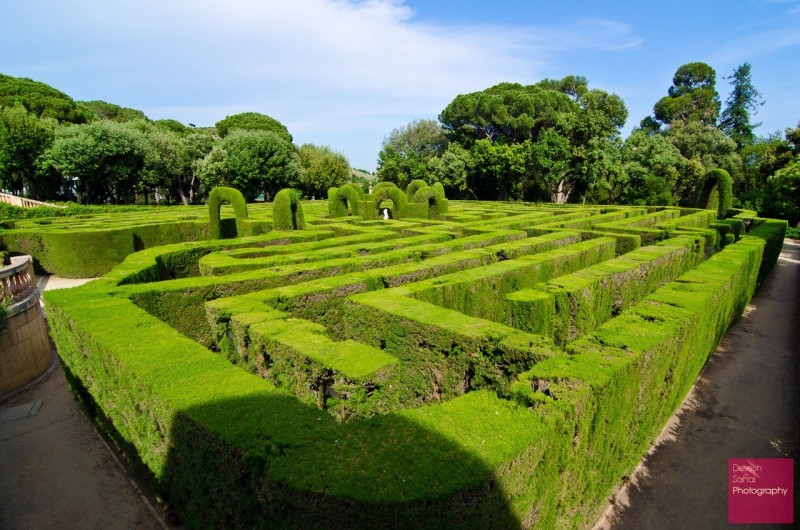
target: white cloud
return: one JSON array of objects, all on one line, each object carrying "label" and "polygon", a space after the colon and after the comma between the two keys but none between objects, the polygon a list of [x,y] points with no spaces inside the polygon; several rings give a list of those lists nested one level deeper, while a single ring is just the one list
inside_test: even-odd
[{"label": "white cloud", "polygon": [[[31,69],[71,72],[80,88],[77,99],[102,99],[142,109],[154,118],[168,117],[204,125],[212,124],[228,113],[251,110],[267,113],[288,124],[309,131],[371,130],[379,139],[410,117],[434,116],[459,93],[480,90],[501,81],[534,82],[541,79],[556,55],[568,51],[622,51],[634,48],[642,42],[627,25],[608,20],[586,19],[559,26],[444,25],[420,22],[402,1],[302,0],[276,1],[240,0],[146,0],[119,2],[84,0],[80,3],[40,2],[15,8],[61,44],[43,56],[21,59]],[[53,83],[66,91],[73,85]],[[391,122],[389,130],[374,130]],[[40,31],[27,38],[38,39]]]}]

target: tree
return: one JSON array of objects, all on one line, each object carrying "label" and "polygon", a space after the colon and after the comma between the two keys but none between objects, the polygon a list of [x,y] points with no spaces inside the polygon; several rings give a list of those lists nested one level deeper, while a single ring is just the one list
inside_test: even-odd
[{"label": "tree", "polygon": [[[677,70],[673,78],[673,84],[668,91],[668,95],[658,101],[654,107],[654,114],[655,122],[667,125],[671,125],[676,122],[682,122],[697,121],[705,125],[715,125],[719,112],[719,97],[715,88],[716,74],[713,68],[703,62],[695,62],[683,65]],[[654,121],[645,119],[642,123],[642,129],[653,129]]]},{"label": "tree", "polygon": [[766,213],[771,216],[786,219],[792,227],[800,226],[800,156],[797,156],[786,166],[778,171],[768,179],[768,195],[770,199],[765,206]]},{"label": "tree", "polygon": [[275,133],[286,141],[292,143],[293,139],[286,126],[269,116],[254,112],[245,112],[226,117],[215,124],[216,129],[220,137],[224,138],[229,134],[236,129],[250,131],[269,131]]},{"label": "tree", "polygon": [[219,145],[215,145],[205,157],[195,163],[194,170],[205,192],[208,193],[216,187],[227,185],[229,184],[228,169],[228,152]]},{"label": "tree", "polygon": [[547,200],[558,203],[566,203],[574,187],[569,179],[572,169],[573,148],[568,138],[552,128],[543,131],[531,146],[531,150],[533,166],[533,182],[532,191],[535,195],[533,200]]},{"label": "tree", "polygon": [[162,119],[154,121],[153,124],[156,128],[174,133],[180,136],[184,136],[189,135],[192,131],[190,128],[178,121],[173,119]]},{"label": "tree", "polygon": [[698,121],[673,124],[665,134],[672,144],[676,146],[685,159],[694,161],[703,167],[698,173],[693,171],[683,175],[684,179],[677,184],[676,195],[679,199],[679,204],[687,206],[693,204],[692,196],[697,186],[696,178],[701,178],[710,170],[719,168],[728,172],[733,179],[735,187],[742,178],[742,163],[741,158],[736,151],[736,144],[716,127],[705,125]]},{"label": "tree", "polygon": [[46,84],[26,78],[16,78],[0,74],[0,107],[13,107],[21,104],[28,112],[40,118],[52,118],[60,122],[77,123],[87,123],[93,115],[88,109],[79,105],[67,95]]},{"label": "tree", "polygon": [[515,83],[501,83],[483,91],[457,96],[440,114],[439,119],[452,141],[456,141],[468,148],[479,140],[487,140],[492,143],[518,143],[535,138],[542,129],[555,126],[557,122],[563,115],[577,112],[579,106],[567,94],[552,89],[548,86],[544,88],[536,85],[523,86]]},{"label": "tree", "polygon": [[345,156],[332,150],[326,146],[315,146],[311,144],[303,144],[298,151],[300,165],[302,169],[300,177],[300,185],[303,191],[312,196],[325,196],[329,188],[342,186],[350,181],[350,164]]},{"label": "tree", "polygon": [[194,132],[181,138],[182,143],[186,154],[186,165],[183,174],[175,184],[175,190],[183,203],[186,204],[195,202],[202,180],[200,177],[200,167],[207,155],[214,149],[216,142],[214,136],[207,132]]},{"label": "tree", "polygon": [[445,190],[445,195],[449,198],[475,198],[474,192],[468,189],[468,179],[474,167],[474,162],[470,152],[458,143],[450,143],[444,153],[437,157],[433,157],[428,161],[427,168],[432,181],[441,183]]},{"label": "tree", "polygon": [[241,130],[232,132],[222,140],[221,146],[227,153],[227,169],[230,185],[241,191],[248,201],[253,201],[261,192],[267,200],[280,189],[298,185],[301,170],[297,153],[294,147],[283,135],[270,131],[251,131]]},{"label": "tree", "polygon": [[75,182],[79,202],[86,204],[96,204],[108,202],[131,203],[135,200],[136,187],[145,161],[145,154],[143,133],[132,125],[101,120],[88,124],[63,127],[57,129],[53,145],[43,155],[45,167],[52,167],[64,178]]},{"label": "tree", "polygon": [[698,163],[693,165],[683,156],[678,148],[664,135],[659,134],[653,135],[642,129],[636,129],[624,142],[621,153],[623,169],[618,179],[612,179],[609,197],[613,202],[638,205],[675,205],[687,188],[694,184],[703,174],[703,167]]},{"label": "tree", "polygon": [[45,198],[49,187],[37,177],[37,160],[53,144],[55,125],[55,120],[38,118],[35,114],[30,113],[21,105],[9,108],[0,108],[0,185],[4,188],[20,195],[25,190],[28,196],[34,199]]},{"label": "tree", "polygon": [[[502,83],[483,91],[459,96],[442,111],[440,119],[451,140],[459,143],[471,152],[475,176],[469,180],[468,187],[479,199],[512,198],[565,201],[577,197],[585,200],[589,192],[599,187],[606,187],[612,171],[618,170],[618,164],[604,154],[604,149],[616,149],[619,142],[619,129],[627,120],[627,110],[620,96],[596,89],[589,89],[586,79],[579,76],[569,76],[561,80],[547,79],[529,87],[511,83]],[[510,168],[508,174],[497,171],[502,167]],[[510,150],[503,149],[499,146],[521,146]]]},{"label": "tree", "polygon": [[392,182],[403,189],[413,180],[427,178],[427,162],[445,151],[448,143],[445,131],[439,122],[432,120],[415,120],[403,127],[395,129],[384,140],[378,156],[378,162],[377,175],[379,180]]},{"label": "tree", "polygon": [[144,194],[145,204],[151,194],[159,204],[161,197],[172,195],[173,190],[178,192],[184,204],[189,204],[181,189],[176,189],[179,185],[188,165],[186,147],[181,141],[181,137],[176,133],[150,125],[144,133],[142,146],[144,153],[143,165],[136,190]]},{"label": "tree", "polygon": [[786,129],[783,138],[779,133],[775,133],[765,138],[757,138],[752,145],[745,146],[740,152],[743,164],[743,177],[736,185],[734,189],[734,197],[737,201],[736,206],[755,210],[767,217],[775,198],[771,194],[773,186],[769,183],[771,177],[790,164],[800,152],[800,127],[793,129]]},{"label": "tree", "polygon": [[619,96],[597,89],[593,89],[574,83],[567,83],[563,89],[573,91],[580,110],[565,117],[566,125],[558,128],[559,132],[569,139],[571,149],[569,155],[571,161],[569,170],[565,175],[566,180],[561,185],[569,189],[567,193],[551,190],[551,195],[564,202],[571,195],[584,201],[591,196],[595,200],[606,200],[610,182],[620,170],[619,153],[621,142],[619,131],[627,120],[628,112],[623,100]]},{"label": "tree", "polygon": [[738,151],[754,143],[755,137],[753,130],[758,127],[761,123],[750,124],[751,115],[757,114],[758,107],[764,104],[760,94],[753,85],[751,79],[751,67],[750,63],[744,63],[737,68],[731,76],[725,78],[731,80],[732,90],[726,102],[726,107],[722,113],[719,128],[737,143]]}]

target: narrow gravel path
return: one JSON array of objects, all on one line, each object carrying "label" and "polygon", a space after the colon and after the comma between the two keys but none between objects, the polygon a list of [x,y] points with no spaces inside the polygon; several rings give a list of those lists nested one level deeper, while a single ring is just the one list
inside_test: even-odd
[{"label": "narrow gravel path", "polygon": [[[758,529],[787,528],[792,525],[728,525],[728,458],[796,458],[800,441],[800,270],[800,241],[786,240],[778,263],[749,305],[741,319],[730,328],[682,406],[673,416],[655,447],[640,465],[626,489],[619,494],[595,529],[626,530],[749,528]],[[797,482],[795,477],[794,520],[799,521]]]}]

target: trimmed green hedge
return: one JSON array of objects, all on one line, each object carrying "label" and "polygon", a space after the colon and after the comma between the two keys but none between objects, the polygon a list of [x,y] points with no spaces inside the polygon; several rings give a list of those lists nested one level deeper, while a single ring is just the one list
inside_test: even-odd
[{"label": "trimmed green hedge", "polygon": [[[619,478],[630,473],[681,399],[729,325],[739,315],[779,251],[786,223],[754,218],[735,241],[709,255],[694,211],[643,211],[632,208],[540,207],[452,201],[448,220],[375,221],[327,217],[327,204],[314,205],[316,224],[303,231],[274,232],[249,239],[193,242],[136,252],[102,278],[78,288],[45,292],[53,337],[71,375],[84,388],[122,445],[136,454],[159,491],[187,527],[241,527],[554,528],[592,525]],[[532,289],[561,302],[528,319],[571,319],[560,343],[535,332],[514,313],[513,297]],[[642,230],[657,232],[661,242],[618,256],[620,247],[637,245]],[[689,228],[656,226],[685,217]],[[554,217],[576,226],[570,229],[553,227]],[[587,223],[579,218],[610,215]],[[598,237],[599,230],[620,237]]]},{"label": "trimmed green hedge", "polygon": [[421,179],[411,180],[406,189],[406,195],[409,202],[412,202],[414,197],[418,190],[428,187],[428,183]]},{"label": "trimmed green hedge", "polygon": [[278,230],[302,230],[306,228],[302,205],[296,192],[291,189],[283,189],[276,194],[273,203],[273,229]]},{"label": "trimmed green hedge", "polygon": [[237,234],[241,237],[244,233],[244,229],[242,221],[248,218],[248,215],[246,202],[241,192],[234,188],[226,187],[215,187],[209,194],[208,202],[210,225],[209,233],[210,239],[218,239],[222,237],[220,222],[220,209],[223,202],[229,203],[233,208],[236,221]]},{"label": "trimmed green hedge", "polygon": [[732,206],[732,179],[726,170],[717,168],[709,171],[705,176],[697,191],[696,207],[714,210],[717,212],[718,219],[724,219],[727,215]]}]

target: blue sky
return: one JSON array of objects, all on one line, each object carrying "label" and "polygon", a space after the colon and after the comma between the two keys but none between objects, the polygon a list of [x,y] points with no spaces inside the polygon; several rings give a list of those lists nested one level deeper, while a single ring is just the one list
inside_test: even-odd
[{"label": "blue sky", "polygon": [[353,166],[372,171],[384,136],[415,119],[435,118],[458,94],[481,90],[504,80],[525,84],[572,74],[587,76],[590,86],[619,94],[628,106],[629,118],[622,132],[626,136],[666,93],[676,68],[688,62],[705,61],[717,71],[717,88],[724,103],[730,86],[726,79],[744,61],[752,64],[752,80],[766,101],[754,120],[764,122],[757,132],[764,135],[798,125],[800,114],[800,0],[595,1],[413,0],[224,0],[29,0],[4,2],[0,10],[0,73],[43,81],[79,100],[102,100],[144,111],[151,119],[171,118],[201,126],[211,125],[230,114],[246,111],[263,112],[285,123],[297,142],[329,146],[347,156]]}]

